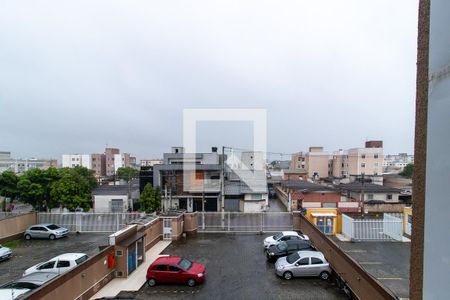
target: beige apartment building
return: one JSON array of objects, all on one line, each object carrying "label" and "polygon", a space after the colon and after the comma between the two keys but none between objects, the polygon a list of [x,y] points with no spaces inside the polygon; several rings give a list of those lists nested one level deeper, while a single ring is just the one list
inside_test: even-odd
[{"label": "beige apartment building", "polygon": [[293,155],[291,163],[291,169],[295,170],[302,169],[306,170],[308,178],[323,178],[331,176],[332,172],[332,167],[331,165],[332,157],[329,152],[324,151],[322,147],[310,147],[308,153],[300,152]]},{"label": "beige apartment building", "polygon": [[307,171],[308,178],[312,178],[316,179],[329,177],[344,178],[354,175],[359,175],[364,174],[369,176],[374,175],[381,175],[383,171],[383,145],[382,141],[367,141],[364,148],[354,148],[346,150],[341,150],[337,151],[332,154],[323,150],[323,147],[310,147],[308,153],[300,152],[292,155],[291,166],[291,170],[304,169]]}]

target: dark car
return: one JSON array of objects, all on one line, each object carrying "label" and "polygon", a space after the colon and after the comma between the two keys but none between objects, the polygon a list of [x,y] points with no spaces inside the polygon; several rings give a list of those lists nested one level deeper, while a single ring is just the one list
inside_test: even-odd
[{"label": "dark car", "polygon": [[266,255],[268,260],[274,261],[278,259],[279,257],[283,257],[297,252],[300,250],[315,250],[312,246],[309,240],[288,240],[290,241],[285,241],[278,243],[280,244],[270,246],[266,251]]},{"label": "dark car", "polygon": [[178,256],[166,256],[164,257],[160,257],[151,264],[147,271],[146,279],[149,286],[154,286],[158,283],[173,283],[186,284],[191,287],[205,280],[205,266],[199,263],[191,261],[185,258]]}]

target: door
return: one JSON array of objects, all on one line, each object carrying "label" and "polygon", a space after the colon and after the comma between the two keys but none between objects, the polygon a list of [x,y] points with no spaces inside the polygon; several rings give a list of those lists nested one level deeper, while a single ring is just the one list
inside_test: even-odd
[{"label": "door", "polygon": [[179,209],[183,209],[187,211],[187,199],[179,199]]},{"label": "door", "polygon": [[319,276],[323,268],[324,264],[322,260],[318,258],[314,257],[311,257],[311,263],[310,268],[312,277],[313,276]]},{"label": "door", "polygon": [[172,219],[170,218],[164,218],[163,221],[163,240],[172,240]]},{"label": "door", "polygon": [[184,283],[187,281],[187,277],[185,281],[184,278],[185,274],[183,274],[183,270],[176,266],[170,265],[169,264],[167,275],[167,280],[174,283]]},{"label": "door", "polygon": [[310,276],[309,261],[309,257],[304,257],[297,261],[297,262],[293,272],[294,276]]},{"label": "door", "polygon": [[202,200],[200,199],[193,199],[193,212],[200,211],[202,211]]},{"label": "door", "polygon": [[56,272],[55,265],[56,261],[51,261],[47,262],[38,267],[37,270],[39,272]]},{"label": "door", "polygon": [[205,199],[205,211],[213,212],[217,212],[217,198],[210,199],[209,197],[209,199]]}]

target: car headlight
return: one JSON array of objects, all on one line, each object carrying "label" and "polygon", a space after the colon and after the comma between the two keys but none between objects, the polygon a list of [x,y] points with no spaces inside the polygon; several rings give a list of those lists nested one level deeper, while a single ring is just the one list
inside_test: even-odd
[{"label": "car headlight", "polygon": [[270,252],[269,255],[272,256],[276,253],[273,252]]},{"label": "car headlight", "polygon": [[197,276],[201,278],[202,277],[205,275],[203,273],[199,273]]}]

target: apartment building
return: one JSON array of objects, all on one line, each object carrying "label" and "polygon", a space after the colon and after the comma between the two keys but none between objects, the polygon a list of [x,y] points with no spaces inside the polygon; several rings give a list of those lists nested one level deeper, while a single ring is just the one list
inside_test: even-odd
[{"label": "apartment building", "polygon": [[144,160],[140,160],[140,166],[143,167],[153,167],[155,165],[164,163],[162,159],[142,159]]},{"label": "apartment building", "polygon": [[184,153],[184,147],[172,147],[171,153],[163,153],[163,164],[157,164],[153,166],[153,186],[160,187],[164,194],[163,201],[164,209],[176,208],[188,210],[188,212],[197,211],[219,211],[220,207],[220,195],[221,187],[220,183],[221,169],[221,157],[214,146],[210,153]]},{"label": "apartment building", "polygon": [[120,150],[116,148],[106,148],[105,151],[105,175],[108,176],[112,176],[114,175],[116,170],[115,159],[115,155],[116,155],[120,154]]},{"label": "apartment building", "polygon": [[414,157],[413,155],[409,155],[406,153],[400,153],[396,155],[385,155],[384,157],[383,168],[384,172],[389,173],[398,173],[402,171],[406,165],[415,163],[414,162]]},{"label": "apartment building", "polygon": [[295,170],[302,169],[306,170],[308,177],[316,179],[330,177],[332,174],[332,168],[331,164],[332,158],[331,153],[324,151],[323,147],[310,147],[308,153],[300,152],[293,155],[291,163],[291,169]]},{"label": "apartment building", "polygon": [[347,178],[364,174],[368,176],[375,176],[383,174],[383,142],[375,140],[373,141],[367,141],[364,148],[354,148],[346,150],[341,149],[331,154],[323,149],[323,147],[310,147],[308,152],[299,152],[292,155],[291,164],[291,170],[303,169],[307,171],[308,178],[317,179],[330,177],[341,178]]},{"label": "apartment building", "polygon": [[341,150],[334,153],[333,154],[331,165],[332,165],[332,177],[345,178],[354,175],[359,175],[364,174],[368,176],[375,176],[383,174],[383,146],[382,141],[367,141],[364,148],[353,148],[345,151]]},{"label": "apartment building", "polygon": [[92,167],[92,162],[91,155],[89,154],[65,154],[63,155],[62,156],[62,167],[65,168],[72,168],[78,166],[85,167],[89,169],[93,168]]},{"label": "apartment building", "polygon": [[50,167],[57,167],[57,160],[49,159],[44,159],[28,158],[24,159],[20,158],[15,158],[11,157],[11,152],[1,151],[0,154],[0,173],[7,171],[12,171],[16,173],[16,174],[20,174],[25,172],[31,169],[36,168],[44,170],[48,169]]}]

